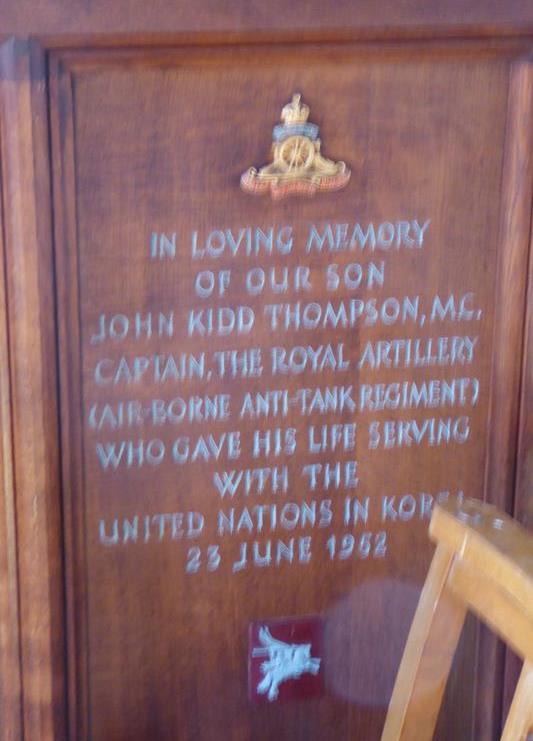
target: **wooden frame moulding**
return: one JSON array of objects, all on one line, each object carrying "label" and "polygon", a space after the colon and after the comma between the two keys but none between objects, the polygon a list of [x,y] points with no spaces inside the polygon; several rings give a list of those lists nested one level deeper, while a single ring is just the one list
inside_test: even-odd
[{"label": "wooden frame moulding", "polygon": [[[11,38],[0,47],[1,146],[4,250],[5,254],[5,303],[8,321],[9,385],[5,360],[1,365],[2,405],[3,442],[5,497],[3,515],[7,518],[8,581],[8,606],[0,614],[8,612],[7,628],[12,646],[4,660],[16,664],[2,688],[8,721],[0,726],[1,741],[28,739],[61,739],[65,738],[64,669],[61,516],[60,495],[54,287],[51,230],[51,202],[49,168],[45,54],[38,44]],[[14,550],[16,544],[18,588],[15,582]],[[8,393],[11,413],[8,418],[5,408]]]}]

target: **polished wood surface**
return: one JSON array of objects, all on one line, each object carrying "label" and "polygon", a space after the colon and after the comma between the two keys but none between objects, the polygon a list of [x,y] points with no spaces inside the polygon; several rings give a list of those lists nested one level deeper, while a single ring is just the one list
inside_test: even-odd
[{"label": "polished wood surface", "polygon": [[[364,463],[368,439],[357,445],[364,473],[362,494],[447,490],[452,469],[455,489],[481,496],[485,463],[484,435],[490,400],[501,396],[489,395],[495,304],[489,297],[495,289],[496,259],[516,278],[506,246],[496,253],[498,211],[490,206],[498,200],[507,111],[508,51],[496,58],[480,49],[476,62],[466,61],[476,49],[458,48],[455,56],[428,48],[408,49],[329,47],[322,52],[305,46],[297,48],[198,48],[165,53],[56,55],[53,61],[52,116],[54,152],[61,153],[55,182],[59,289],[67,304],[59,306],[63,370],[62,377],[67,561],[71,570],[69,613],[77,648],[69,654],[79,735],[90,726],[96,737],[163,734],[212,737],[231,705],[235,737],[269,738],[282,728],[294,738],[310,731],[290,705],[268,710],[248,706],[245,681],[247,622],[261,617],[322,614],[329,628],[329,695],[349,696],[353,704],[325,698],[308,706],[307,713],[316,735],[377,737],[386,705],[386,678],[394,676],[398,653],[374,654],[372,665],[358,662],[368,624],[378,625],[394,647],[401,643],[412,608],[400,593],[394,625],[383,605],[388,580],[420,580],[431,553],[424,551],[424,522],[380,526],[380,499],[373,495],[372,532],[386,527],[390,555],[385,559],[324,563],[322,557],[312,566],[260,572],[253,568],[231,576],[236,546],[224,541],[226,563],[217,574],[186,575],[171,566],[175,545],[104,549],[98,541],[96,523],[153,512],[144,502],[154,480],[161,512],[175,508],[171,465],[161,466],[155,480],[152,469],[103,471],[94,453],[103,438],[80,428],[79,407],[110,399],[110,390],[98,389],[91,378],[103,350],[89,342],[102,314],[174,307],[176,285],[182,313],[188,309],[194,267],[185,256],[162,271],[145,266],[146,225],[154,219],[166,233],[178,223],[181,242],[197,228],[204,235],[221,224],[237,230],[245,214],[247,224],[291,223],[298,244],[305,242],[306,224],[327,220],[333,212],[348,222],[354,205],[371,221],[372,214],[401,213],[408,192],[415,211],[433,214],[432,260],[393,261],[388,290],[400,294],[402,286],[424,285],[428,297],[456,286],[473,291],[484,312],[476,371],[485,390],[472,417],[472,444],[424,448],[424,465],[416,448],[374,453],[382,463]],[[360,152],[348,189],[320,200],[274,204],[239,193],[236,181],[253,161],[267,114],[288,99],[296,83],[327,132],[328,112],[335,112],[326,147],[333,153]],[[178,474],[181,507],[215,515],[211,480],[217,466],[183,467]],[[187,699],[192,686],[201,697],[205,675],[212,679],[210,711],[197,732],[198,712]],[[369,334],[355,328],[345,340],[352,361],[370,337],[387,339],[390,329]],[[344,622],[361,640],[350,639],[355,675],[343,677],[338,662],[346,636]],[[177,651],[183,660],[165,664],[177,625],[187,634]],[[358,590],[368,581],[376,585],[365,610],[355,609]],[[272,340],[264,323],[254,330],[254,342],[267,351]],[[154,713],[142,713],[146,685],[157,687]],[[517,319],[510,306],[497,314],[507,335]],[[494,473],[503,471],[505,447],[498,436],[497,459],[490,457]],[[332,532],[342,537],[343,525],[312,536],[320,549]],[[416,118],[417,132],[408,112],[419,96],[427,102]],[[456,685],[474,687],[473,661]],[[316,257],[311,262],[315,286],[327,260]],[[302,252],[284,257],[284,264],[294,269],[306,259]],[[147,617],[145,600],[161,606],[165,617]],[[115,359],[136,351],[128,340],[112,351]],[[502,301],[515,301],[521,294],[514,282],[512,291],[502,290]],[[182,342],[191,351],[209,347],[204,340]],[[214,388],[236,394],[233,384],[220,379]],[[286,334],[283,345],[299,344],[299,332]],[[172,585],[152,577],[161,571],[172,574]],[[256,424],[241,423],[245,438],[251,438]],[[382,379],[396,380],[399,371],[379,371]],[[213,621],[205,599],[216,603],[217,623]],[[298,377],[286,381],[293,394],[302,382]],[[236,302],[261,306],[241,292]],[[509,375],[492,376],[494,392],[503,377],[513,385]],[[465,161],[475,162],[467,178],[463,177]],[[235,347],[249,347],[248,338],[236,338]],[[464,718],[456,735],[471,732]],[[215,338],[208,343],[218,349],[229,345]],[[335,254],[336,261],[346,265],[351,256]],[[370,381],[373,374],[361,372],[359,382]],[[164,698],[171,695],[181,698],[170,706]],[[431,172],[415,164],[432,161]],[[383,474],[393,461],[394,477]],[[306,426],[294,419],[302,438]],[[313,332],[325,344],[329,334]],[[501,420],[509,424],[509,411],[503,410]],[[130,245],[125,270],[123,247]],[[430,338],[433,328],[416,332]],[[239,465],[254,467],[250,456]],[[218,265],[234,270],[229,259]],[[238,131],[238,149],[230,146]],[[203,645],[219,647],[204,654]],[[372,115],[361,122],[360,110]]]},{"label": "polished wood surface", "polygon": [[148,6],[141,0],[121,0],[111,3],[100,0],[94,0],[89,4],[80,0],[22,0],[16,3],[3,0],[0,4],[1,33],[50,37],[51,43],[83,46],[82,39],[90,35],[98,35],[100,44],[120,43],[120,35],[127,34],[146,39],[152,37],[161,44],[168,36],[192,33],[220,33],[227,37],[239,32],[254,33],[265,36],[285,31],[297,39],[308,33],[322,40],[330,33],[395,34],[400,33],[412,37],[418,34],[430,35],[434,33],[493,36],[505,33],[527,33],[533,27],[533,12],[528,0],[509,0],[501,3],[488,0],[476,0],[466,4],[460,0],[447,0],[441,3],[412,0],[399,4],[393,0],[380,0],[379,6],[372,0],[335,3],[334,7],[318,0],[307,2],[300,0],[290,3],[251,4],[243,0],[234,3],[206,1],[192,5],[188,3],[169,3],[157,0]]},{"label": "polished wood surface", "polygon": [[6,451],[6,546],[16,550],[16,581],[12,567],[5,573],[11,581],[5,595],[13,619],[5,623],[10,633],[10,651],[16,651],[26,700],[22,706],[18,705],[21,689],[16,669],[7,672],[5,680],[9,703],[8,720],[2,731],[9,738],[20,738],[22,728],[26,738],[61,738],[65,725],[62,625],[62,569],[60,497],[58,483],[59,455],[57,413],[53,284],[51,278],[51,224],[46,121],[42,58],[31,53],[31,45],[12,40],[4,44],[0,54],[2,109],[1,144],[4,247],[6,278],[4,295],[9,323],[9,354],[3,356],[9,363],[10,379],[2,391],[9,396],[11,421],[3,430]]},{"label": "polished wood surface", "polygon": [[438,546],[421,595],[397,677],[381,741],[430,741],[433,737],[437,715],[466,610],[471,610],[494,630],[525,661],[502,737],[505,741],[525,741],[529,731],[533,729],[533,689],[531,664],[533,657],[533,537],[507,516],[494,507],[471,500],[436,505],[430,525],[430,536]]},{"label": "polished wood surface", "polygon": [[[432,501],[449,493],[480,497],[527,518],[530,480],[531,296],[527,297],[532,185],[531,13],[528,4],[394,4],[338,3],[334,15],[325,4],[214,5],[76,5],[0,3],[0,39],[17,33],[0,48],[0,130],[2,249],[0,404],[2,419],[0,534],[1,739],[183,739],[238,738],[379,738],[402,650],[432,553],[426,534]],[[240,191],[241,173],[269,162],[272,127],[294,92],[300,92],[320,130],[323,155],[346,162],[353,174],[345,190],[275,203]],[[205,353],[259,347],[266,359],[272,346],[327,346],[342,349],[351,370],[272,374],[267,362],[262,377],[223,377],[213,364],[208,376],[179,383],[96,383],[98,361],[173,353]],[[476,401],[442,407],[353,411],[242,420],[237,410],[246,392],[439,381],[462,378],[479,381]],[[322,625],[324,693],[317,698],[251,703],[247,674],[249,623],[308,616]],[[494,637],[467,618],[438,724],[439,739],[490,739],[501,723],[504,657]],[[263,312],[265,304],[418,296],[428,316],[437,295],[445,302],[450,295],[466,298],[466,314],[433,322],[356,324],[348,328],[271,328]],[[240,431],[242,451],[237,459],[105,468],[96,448],[126,439],[159,438],[169,447],[178,435],[222,434]],[[232,413],[227,421],[96,429],[89,419],[103,405],[217,393],[229,395]],[[375,223],[430,219],[421,250],[305,252],[310,225]],[[356,367],[368,342],[475,335],[473,362],[439,367]],[[336,518],[322,527],[258,531],[257,524],[230,536],[216,533],[217,512],[329,499]],[[294,249],[287,254],[191,259],[191,235],[197,231],[201,249],[211,231],[272,226],[293,229]],[[251,335],[187,335],[185,319],[191,308],[249,305],[259,318]],[[289,492],[220,496],[213,483],[217,471],[287,465],[290,477]],[[93,341],[103,317],[129,316],[175,312],[175,335]],[[397,444],[399,420],[468,417],[468,438],[443,444]],[[208,523],[199,538],[133,538],[134,518],[197,511]],[[305,266],[312,288],[250,295],[242,286],[250,268],[295,270]],[[300,562],[235,569],[243,543],[289,540],[302,549]],[[323,276],[332,262],[342,271],[353,262],[383,266],[384,286],[326,289]],[[357,460],[357,484],[310,488],[304,465]],[[295,428],[299,447],[256,457],[249,449],[255,430]],[[199,298],[193,284],[199,270],[231,270],[233,284],[224,297]],[[345,449],[339,451],[331,428],[319,454],[305,449],[309,427],[344,423]],[[150,259],[151,234],[177,234],[177,258],[161,262]],[[369,522],[343,523],[342,506],[346,495],[369,501]],[[369,532],[373,548],[351,551],[339,549],[344,538]],[[388,449],[382,436],[386,419],[397,437]],[[211,546],[220,546],[221,563],[203,560]],[[129,540],[113,545],[114,518]],[[454,614],[452,637],[459,638],[462,610]]]}]

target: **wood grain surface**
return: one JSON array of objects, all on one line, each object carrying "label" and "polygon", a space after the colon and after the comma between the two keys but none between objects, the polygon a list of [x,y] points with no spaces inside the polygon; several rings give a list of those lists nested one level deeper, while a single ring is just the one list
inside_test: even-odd
[{"label": "wood grain surface", "polygon": [[[4,42],[0,62],[0,159],[2,167],[2,230],[0,408],[2,417],[0,539],[1,740],[274,739],[379,739],[403,647],[433,550],[426,536],[432,502],[453,493],[488,500],[524,519],[528,506],[531,350],[527,272],[531,222],[531,8],[517,2],[379,4],[280,4],[112,5],[43,3],[0,4],[0,39],[14,32],[23,38]],[[322,155],[347,164],[352,176],[344,190],[277,202],[241,192],[242,173],[270,162],[273,127],[294,93],[300,93],[320,131]],[[490,739],[500,729],[505,658],[502,647],[467,617],[438,723],[438,739]],[[252,702],[248,674],[250,623],[308,618],[322,630],[320,697]],[[246,395],[349,387],[356,402],[340,411],[304,411],[292,402],[286,413],[240,413]],[[217,474],[277,467],[283,489],[258,488],[220,496]],[[218,395],[230,415],[210,421],[170,418],[170,401]],[[294,311],[310,304],[307,324],[321,307],[363,301],[363,314],[344,326],[296,324]],[[406,393],[430,381],[437,401],[371,408],[385,389],[399,383]],[[245,306],[254,316],[252,331],[210,329],[207,310],[215,320]],[[202,370],[158,376],[155,367],[170,355]],[[197,282],[201,270],[217,275],[217,290],[203,298]],[[432,438],[427,420],[449,420],[450,440]],[[246,286],[264,269],[265,289],[257,294]],[[429,365],[412,361],[416,351],[441,356]],[[391,239],[371,249],[368,227]],[[455,403],[438,401],[450,382],[456,390]],[[241,249],[259,234],[259,255]],[[201,310],[204,317],[188,331],[189,313]],[[345,520],[347,497],[360,519]],[[273,548],[270,564],[252,555]],[[263,245],[270,228],[275,236],[271,253]],[[270,430],[270,453],[257,443]],[[326,365],[313,368],[318,347]],[[325,480],[326,464],[340,466]],[[353,250],[342,239],[356,233]],[[288,288],[278,284],[287,269]]]},{"label": "wood grain surface", "polygon": [[514,521],[495,507],[473,500],[455,503],[452,499],[435,507],[430,526],[430,536],[438,546],[425,583],[396,680],[381,741],[430,741],[433,737],[436,717],[465,612],[470,609],[519,654],[523,662],[523,669],[503,731],[502,741],[525,738],[533,727],[533,687],[531,683],[531,659],[533,652],[533,538]]},{"label": "wood grain surface", "polygon": [[56,44],[76,39],[81,48],[81,38],[98,34],[103,44],[121,34],[135,34],[145,39],[151,34],[161,37],[170,34],[256,32],[267,34],[283,30],[297,38],[306,33],[312,33],[322,38],[329,32],[349,32],[390,34],[403,33],[412,36],[418,33],[459,33],[483,32],[493,35],[509,32],[522,33],[533,25],[533,12],[528,0],[508,0],[504,3],[493,0],[476,0],[469,3],[453,0],[439,3],[420,0],[409,0],[400,4],[390,0],[350,2],[339,2],[332,6],[318,0],[285,3],[250,3],[243,0],[229,4],[221,0],[205,0],[200,3],[168,3],[160,0],[147,4],[141,0],[125,0],[109,3],[104,0],[75,0],[22,0],[16,3],[4,0],[0,4],[0,32],[22,35],[50,36]]},{"label": "wood grain surface", "polygon": [[19,706],[18,670],[8,671],[6,683],[11,711],[3,731],[10,738],[49,738],[61,738],[65,727],[62,559],[62,544],[59,481],[59,457],[57,383],[51,241],[50,200],[46,122],[47,118],[42,54],[31,45],[12,40],[2,47],[0,56],[2,109],[1,143],[6,282],[5,295],[9,325],[9,361],[10,383],[2,391],[9,396],[11,424],[2,427],[6,456],[6,504],[10,518],[5,542],[12,550],[16,544],[18,591],[13,583],[3,596],[17,620],[17,628],[12,627],[11,651],[17,651],[25,702]]},{"label": "wood grain surface", "polygon": [[[498,258],[506,265],[506,251],[498,253],[498,227],[510,65],[509,52],[465,46],[454,48],[309,47],[193,48],[167,53],[58,55],[53,61],[52,115],[56,226],[60,329],[63,449],[69,578],[69,621],[77,649],[69,655],[77,718],[76,732],[98,738],[160,737],[215,738],[222,723],[232,738],[272,738],[278,734],[378,738],[401,649],[429,560],[424,517],[383,524],[383,496],[454,490],[482,498],[490,401],[495,325]],[[331,533],[341,538],[346,528],[337,520],[331,529],[313,531],[313,562],[231,572],[242,542],[287,537],[282,531],[220,537],[215,526],[218,511],[231,508],[212,485],[220,463],[125,466],[105,470],[96,446],[127,439],[127,429],[99,435],[87,422],[94,404],[188,393],[228,393],[237,407],[244,391],[335,384],[336,371],[262,379],[222,377],[216,365],[209,365],[215,379],[161,390],[148,381],[122,390],[95,382],[95,368],[104,357],[112,364],[150,352],[199,352],[260,347],[267,358],[272,345],[343,343],[353,368],[368,341],[474,332],[450,321],[431,327],[354,326],[351,330],[275,331],[260,317],[251,337],[189,337],[179,328],[176,339],[97,341],[101,317],[174,310],[178,322],[198,303],[193,278],[201,267],[231,270],[235,285],[228,306],[250,305],[259,316],[263,303],[281,300],[271,292],[254,299],[243,288],[248,267],[280,265],[274,258],[223,259],[195,264],[191,258],[191,233],[204,240],[212,230],[292,225],[296,248],[282,258],[284,267],[310,266],[313,301],[328,300],[321,277],[332,256],[304,253],[309,224],[393,221],[408,213],[432,220],[422,255],[386,255],[387,295],[421,294],[429,306],[435,295],[472,292],[483,317],[474,324],[480,347],[471,372],[480,382],[479,402],[467,410],[472,430],[465,444],[428,445],[371,451],[366,426],[384,414],[357,415],[362,430],[355,450],[361,482],[355,495],[372,499],[368,530],[387,534],[387,557],[328,561],[324,549]],[[246,681],[247,627],[250,620],[319,614],[326,622],[327,695],[319,701],[254,708],[248,703]],[[247,167],[267,161],[271,126],[296,88],[311,107],[311,119],[320,125],[326,154],[348,160],[353,176],[346,190],[310,201],[294,200],[276,204],[242,194],[237,181]],[[221,567],[187,574],[188,545],[161,540],[103,547],[97,526],[103,521],[108,537],[114,524],[159,513],[190,510],[202,513],[209,522],[198,546],[221,545]],[[466,713],[443,727],[443,737],[471,737],[474,699],[464,689],[473,686],[476,665],[466,662],[455,685]],[[311,491],[300,470],[310,457],[304,450],[291,458],[286,451],[278,459],[290,468],[289,501],[340,499],[341,492]],[[151,232],[178,233],[178,259],[154,264],[148,258]],[[381,383],[426,378],[429,369],[381,368],[375,376]],[[240,429],[244,441],[251,440],[258,422],[241,420],[235,426],[211,423],[208,432]],[[308,425],[332,420],[289,418],[298,438],[305,441]],[[363,368],[348,378],[358,384],[371,382],[375,373]],[[156,435],[169,447],[180,430],[167,427]],[[335,263],[345,266],[356,258],[351,252],[334,252]],[[239,513],[249,501],[238,493],[230,503]],[[238,468],[256,466],[251,453],[243,453]],[[198,422],[186,428],[192,439],[207,428]],[[278,504],[279,495],[264,492],[260,503]],[[293,285],[282,300],[296,302],[300,297]],[[476,644],[472,634],[464,649],[470,655]],[[428,377],[454,377],[440,368]],[[205,305],[215,309],[224,303],[214,297]],[[261,420],[262,431],[279,423]],[[350,299],[344,288],[334,298]]]}]

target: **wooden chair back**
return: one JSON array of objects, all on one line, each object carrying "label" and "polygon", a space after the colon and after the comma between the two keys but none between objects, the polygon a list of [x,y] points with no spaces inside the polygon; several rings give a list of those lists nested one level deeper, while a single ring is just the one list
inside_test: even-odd
[{"label": "wooden chair back", "polygon": [[437,546],[415,615],[396,680],[381,741],[430,741],[433,737],[438,714],[453,658],[467,611],[471,610],[525,660],[502,736],[503,741],[523,741],[533,727],[533,539],[524,528],[492,506],[473,500],[451,500],[434,508],[429,531]]}]

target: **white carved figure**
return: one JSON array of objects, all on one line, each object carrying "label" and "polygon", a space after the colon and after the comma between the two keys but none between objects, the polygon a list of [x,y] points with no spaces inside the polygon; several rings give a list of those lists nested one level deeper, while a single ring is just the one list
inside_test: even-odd
[{"label": "white carved figure", "polygon": [[261,671],[264,676],[256,688],[260,694],[267,694],[269,702],[275,700],[278,696],[279,685],[286,680],[298,678],[305,673],[317,674],[320,667],[321,659],[311,657],[311,644],[290,644],[273,638],[268,627],[260,627],[259,632],[259,639],[263,647],[254,648],[251,656],[268,656],[268,660],[261,664]]}]

